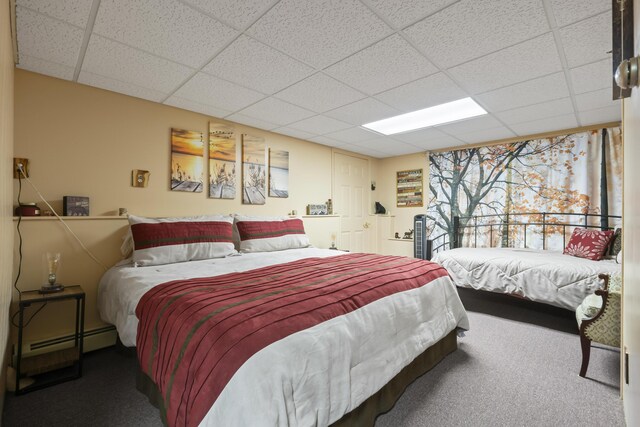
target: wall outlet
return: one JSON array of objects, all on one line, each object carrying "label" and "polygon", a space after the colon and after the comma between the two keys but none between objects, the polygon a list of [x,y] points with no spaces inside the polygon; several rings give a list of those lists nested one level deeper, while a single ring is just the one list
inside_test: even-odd
[{"label": "wall outlet", "polygon": [[[20,178],[24,178],[24,176],[29,177],[29,160],[26,158],[14,158],[14,163],[13,161],[14,166],[13,171],[14,171],[13,176],[16,179]],[[24,172],[24,175],[22,175],[19,166],[22,165],[22,168]]]}]

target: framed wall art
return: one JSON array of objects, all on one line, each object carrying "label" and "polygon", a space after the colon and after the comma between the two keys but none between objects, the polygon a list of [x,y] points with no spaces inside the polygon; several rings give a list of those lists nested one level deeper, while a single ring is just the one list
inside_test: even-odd
[{"label": "framed wall art", "polygon": [[269,149],[269,197],[288,198],[289,194],[288,189],[289,165],[289,151]]},{"label": "framed wall art", "polygon": [[242,134],[242,178],[243,204],[260,205],[265,204],[266,184],[266,161],[265,142],[263,138]]},{"label": "framed wall art", "polygon": [[423,169],[415,169],[413,170],[397,171],[397,207],[423,207]]},{"label": "framed wall art", "polygon": [[203,170],[204,140],[202,132],[175,129],[171,129],[171,178],[170,187],[172,191],[203,192],[204,175]]},{"label": "framed wall art", "polygon": [[233,128],[226,125],[213,122],[210,122],[209,127],[209,198],[226,199],[235,199],[236,195],[236,136]]}]

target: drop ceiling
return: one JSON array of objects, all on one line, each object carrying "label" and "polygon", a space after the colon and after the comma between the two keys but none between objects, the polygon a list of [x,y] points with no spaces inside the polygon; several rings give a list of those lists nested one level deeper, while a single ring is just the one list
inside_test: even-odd
[{"label": "drop ceiling", "polygon": [[[620,101],[611,101],[611,0],[248,0],[16,0],[19,68],[213,116],[322,144],[381,158],[621,120]],[[490,113],[474,119],[385,137],[359,127],[364,123],[470,96]]]}]

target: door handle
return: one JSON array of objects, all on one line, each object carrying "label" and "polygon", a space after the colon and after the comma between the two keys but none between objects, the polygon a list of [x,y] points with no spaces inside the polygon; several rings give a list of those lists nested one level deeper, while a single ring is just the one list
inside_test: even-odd
[{"label": "door handle", "polygon": [[363,228],[366,229],[368,229],[370,227],[370,223],[366,222],[363,224]]}]

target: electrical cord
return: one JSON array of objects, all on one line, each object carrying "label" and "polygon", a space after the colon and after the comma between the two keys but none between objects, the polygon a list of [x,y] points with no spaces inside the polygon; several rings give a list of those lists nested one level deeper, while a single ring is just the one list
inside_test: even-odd
[{"label": "electrical cord", "polygon": [[80,239],[71,229],[61,217],[57,214],[55,210],[45,199],[41,193],[37,188],[26,175],[21,167],[19,169],[21,173],[25,179],[33,188],[42,201],[44,202],[54,215],[62,224],[66,229],[75,239],[79,244],[84,251],[90,256],[95,263],[102,267],[104,271],[109,270],[84,244]]},{"label": "electrical cord", "polygon": [[[20,228],[22,217],[21,209],[18,209],[18,220],[16,228],[19,239],[18,252],[19,256],[18,261],[18,265],[16,277],[14,281],[13,286],[18,293],[19,297],[19,301],[21,301],[22,293],[18,286],[18,284],[21,274],[23,255],[22,246],[23,248],[23,240]],[[47,304],[46,302],[39,307],[23,325],[25,328],[31,321]],[[18,174],[19,185],[17,197],[18,207],[21,203],[20,197],[21,199],[22,183],[21,174]],[[20,313],[18,309],[11,317],[11,324],[16,327],[20,326],[16,323],[15,318]],[[19,169],[22,173],[22,169],[20,166]]]}]

